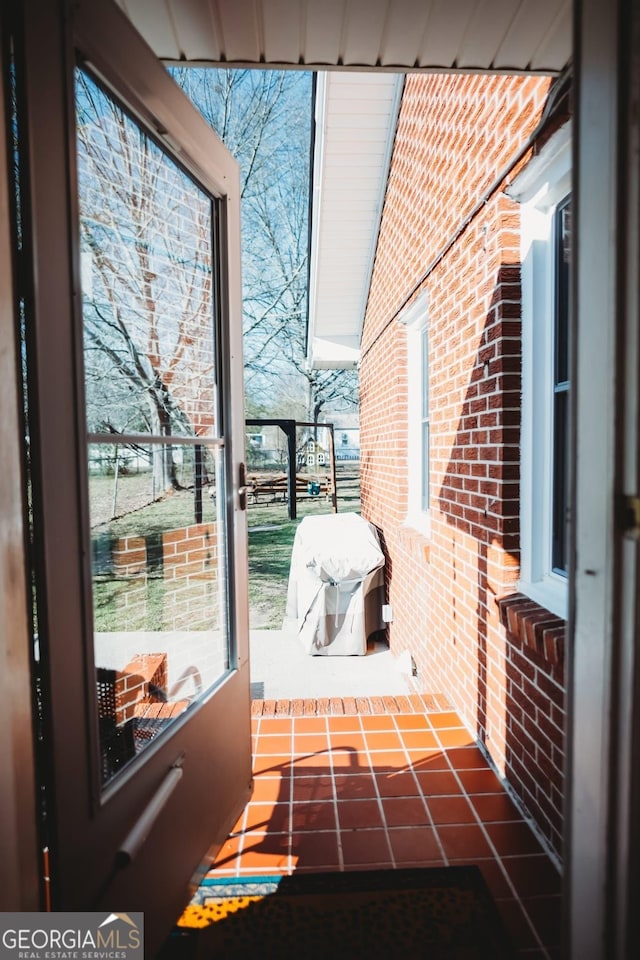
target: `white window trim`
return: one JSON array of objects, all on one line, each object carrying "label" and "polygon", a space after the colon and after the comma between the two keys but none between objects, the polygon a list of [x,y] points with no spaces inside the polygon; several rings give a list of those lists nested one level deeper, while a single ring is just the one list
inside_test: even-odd
[{"label": "white window trim", "polygon": [[407,339],[407,464],[408,504],[404,525],[419,532],[429,539],[431,532],[431,511],[422,509],[422,359],[421,338],[428,321],[427,294],[425,290],[399,316],[398,321],[405,326]]},{"label": "white window trim", "polygon": [[521,565],[518,589],[545,608],[566,620],[568,613],[568,579],[551,571],[551,515],[553,482],[552,471],[552,391],[553,327],[554,321],[553,224],[556,208],[571,193],[571,123],[568,122],[553,136],[508,189],[509,195],[521,203],[522,323],[522,411],[521,434],[520,522]]}]

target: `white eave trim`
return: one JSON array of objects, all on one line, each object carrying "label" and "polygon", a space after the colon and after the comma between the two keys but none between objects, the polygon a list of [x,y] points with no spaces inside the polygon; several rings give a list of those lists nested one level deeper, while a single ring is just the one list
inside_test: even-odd
[{"label": "white eave trim", "polygon": [[[520,203],[527,203],[536,198],[536,206],[541,209],[555,205],[559,199],[567,193],[570,184],[572,129],[572,124],[570,119],[554,133],[541,149],[539,153],[530,160],[505,191],[509,197]],[[548,188],[553,183],[553,189]]]},{"label": "white eave trim", "polygon": [[364,285],[359,320],[359,337],[362,332],[377,249],[378,240],[388,182],[389,172],[393,151],[405,80],[405,75],[399,75],[396,79],[396,83],[390,110],[383,166],[384,174],[382,178],[376,207],[375,222],[375,230],[372,234],[369,255],[369,262]]},{"label": "white eave trim", "polygon": [[359,342],[355,344],[346,342],[341,342],[335,339],[330,340],[318,337],[314,337],[311,345],[310,354],[313,358],[313,369],[352,369],[357,367],[360,359],[360,351]]},{"label": "white eave trim", "polygon": [[314,150],[312,160],[312,197],[310,214],[311,218],[309,261],[310,260],[307,326],[307,363],[311,368],[314,364],[315,323],[318,281],[318,266],[320,219],[323,173],[324,144],[325,140],[324,133],[327,85],[327,72],[318,72],[316,76],[315,99],[315,123]]},{"label": "white eave trim", "polygon": [[[370,208],[368,215],[370,223],[366,237],[360,236],[352,242],[338,264],[334,262],[329,267],[324,259],[333,252],[323,230],[326,205],[339,202],[328,185],[325,166],[328,130],[333,118],[327,115],[329,84],[333,83],[331,94],[334,109],[336,104],[336,87],[341,81],[335,74],[319,73],[316,81],[315,130],[310,248],[309,303],[307,335],[307,361],[310,367],[351,367],[357,364],[359,357],[359,346],[371,281],[393,147],[404,84],[404,75],[385,76],[392,90],[384,121],[384,140],[378,141],[377,152],[380,158],[376,168],[377,182],[375,198],[368,201]],[[353,304],[346,319],[337,330],[335,314],[320,299],[334,288],[334,296],[339,297],[341,277],[348,281]],[[353,157],[350,165],[345,159],[345,179],[340,185],[340,194],[344,188],[345,223],[349,222],[349,187],[355,193],[359,185],[353,181]],[[371,171],[371,156],[366,137],[363,135],[362,153]],[[333,155],[332,183],[335,191],[337,158]],[[339,141],[340,131],[333,129],[329,134],[334,144]],[[357,117],[366,132],[366,112]],[[378,108],[374,117],[374,124],[380,125],[381,112]],[[380,84],[380,75],[371,81]]]}]

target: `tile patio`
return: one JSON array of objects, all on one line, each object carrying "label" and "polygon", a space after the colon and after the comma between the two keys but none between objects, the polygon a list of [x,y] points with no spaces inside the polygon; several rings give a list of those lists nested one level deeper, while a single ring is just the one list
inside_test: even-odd
[{"label": "tile patio", "polygon": [[555,863],[506,791],[501,780],[444,696],[389,696],[333,697],[254,701],[252,711],[254,783],[253,795],[216,859],[212,871],[226,876],[475,863],[480,867],[521,958],[560,957],[561,879]]}]

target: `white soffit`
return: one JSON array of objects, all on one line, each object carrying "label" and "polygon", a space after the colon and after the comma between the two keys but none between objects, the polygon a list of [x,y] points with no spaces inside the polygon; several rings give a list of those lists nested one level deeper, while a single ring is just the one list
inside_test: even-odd
[{"label": "white soffit", "polygon": [[356,364],[402,83],[399,70],[557,74],[572,57],[572,0],[116,0],[159,58],[169,63],[217,66],[297,67],[332,71],[319,75],[317,124],[314,166],[308,346],[309,361],[318,367],[348,367]]},{"label": "white soffit", "polygon": [[361,334],[403,84],[403,76],[384,72],[372,73],[333,72],[317,74],[310,265],[308,356],[315,367],[354,366],[358,359]]},{"label": "white soffit", "polygon": [[560,72],[571,56],[571,0],[117,0],[158,57],[169,62],[240,65],[305,66],[311,69],[334,67],[484,71],[489,70],[552,73]]}]

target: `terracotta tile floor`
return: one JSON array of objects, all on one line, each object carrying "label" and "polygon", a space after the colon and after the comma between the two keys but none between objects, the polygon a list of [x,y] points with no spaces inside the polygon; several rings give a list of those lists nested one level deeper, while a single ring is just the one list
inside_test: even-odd
[{"label": "terracotta tile floor", "polygon": [[[252,721],[255,783],[253,795],[212,867],[215,874],[240,875],[475,863],[480,867],[521,957],[560,957],[561,880],[558,871],[454,711],[439,709],[441,699],[410,697],[394,702],[397,712],[363,713],[356,710],[388,710],[389,705],[372,701],[354,705],[301,701],[254,708]],[[334,715],[352,705],[352,715]]]}]

